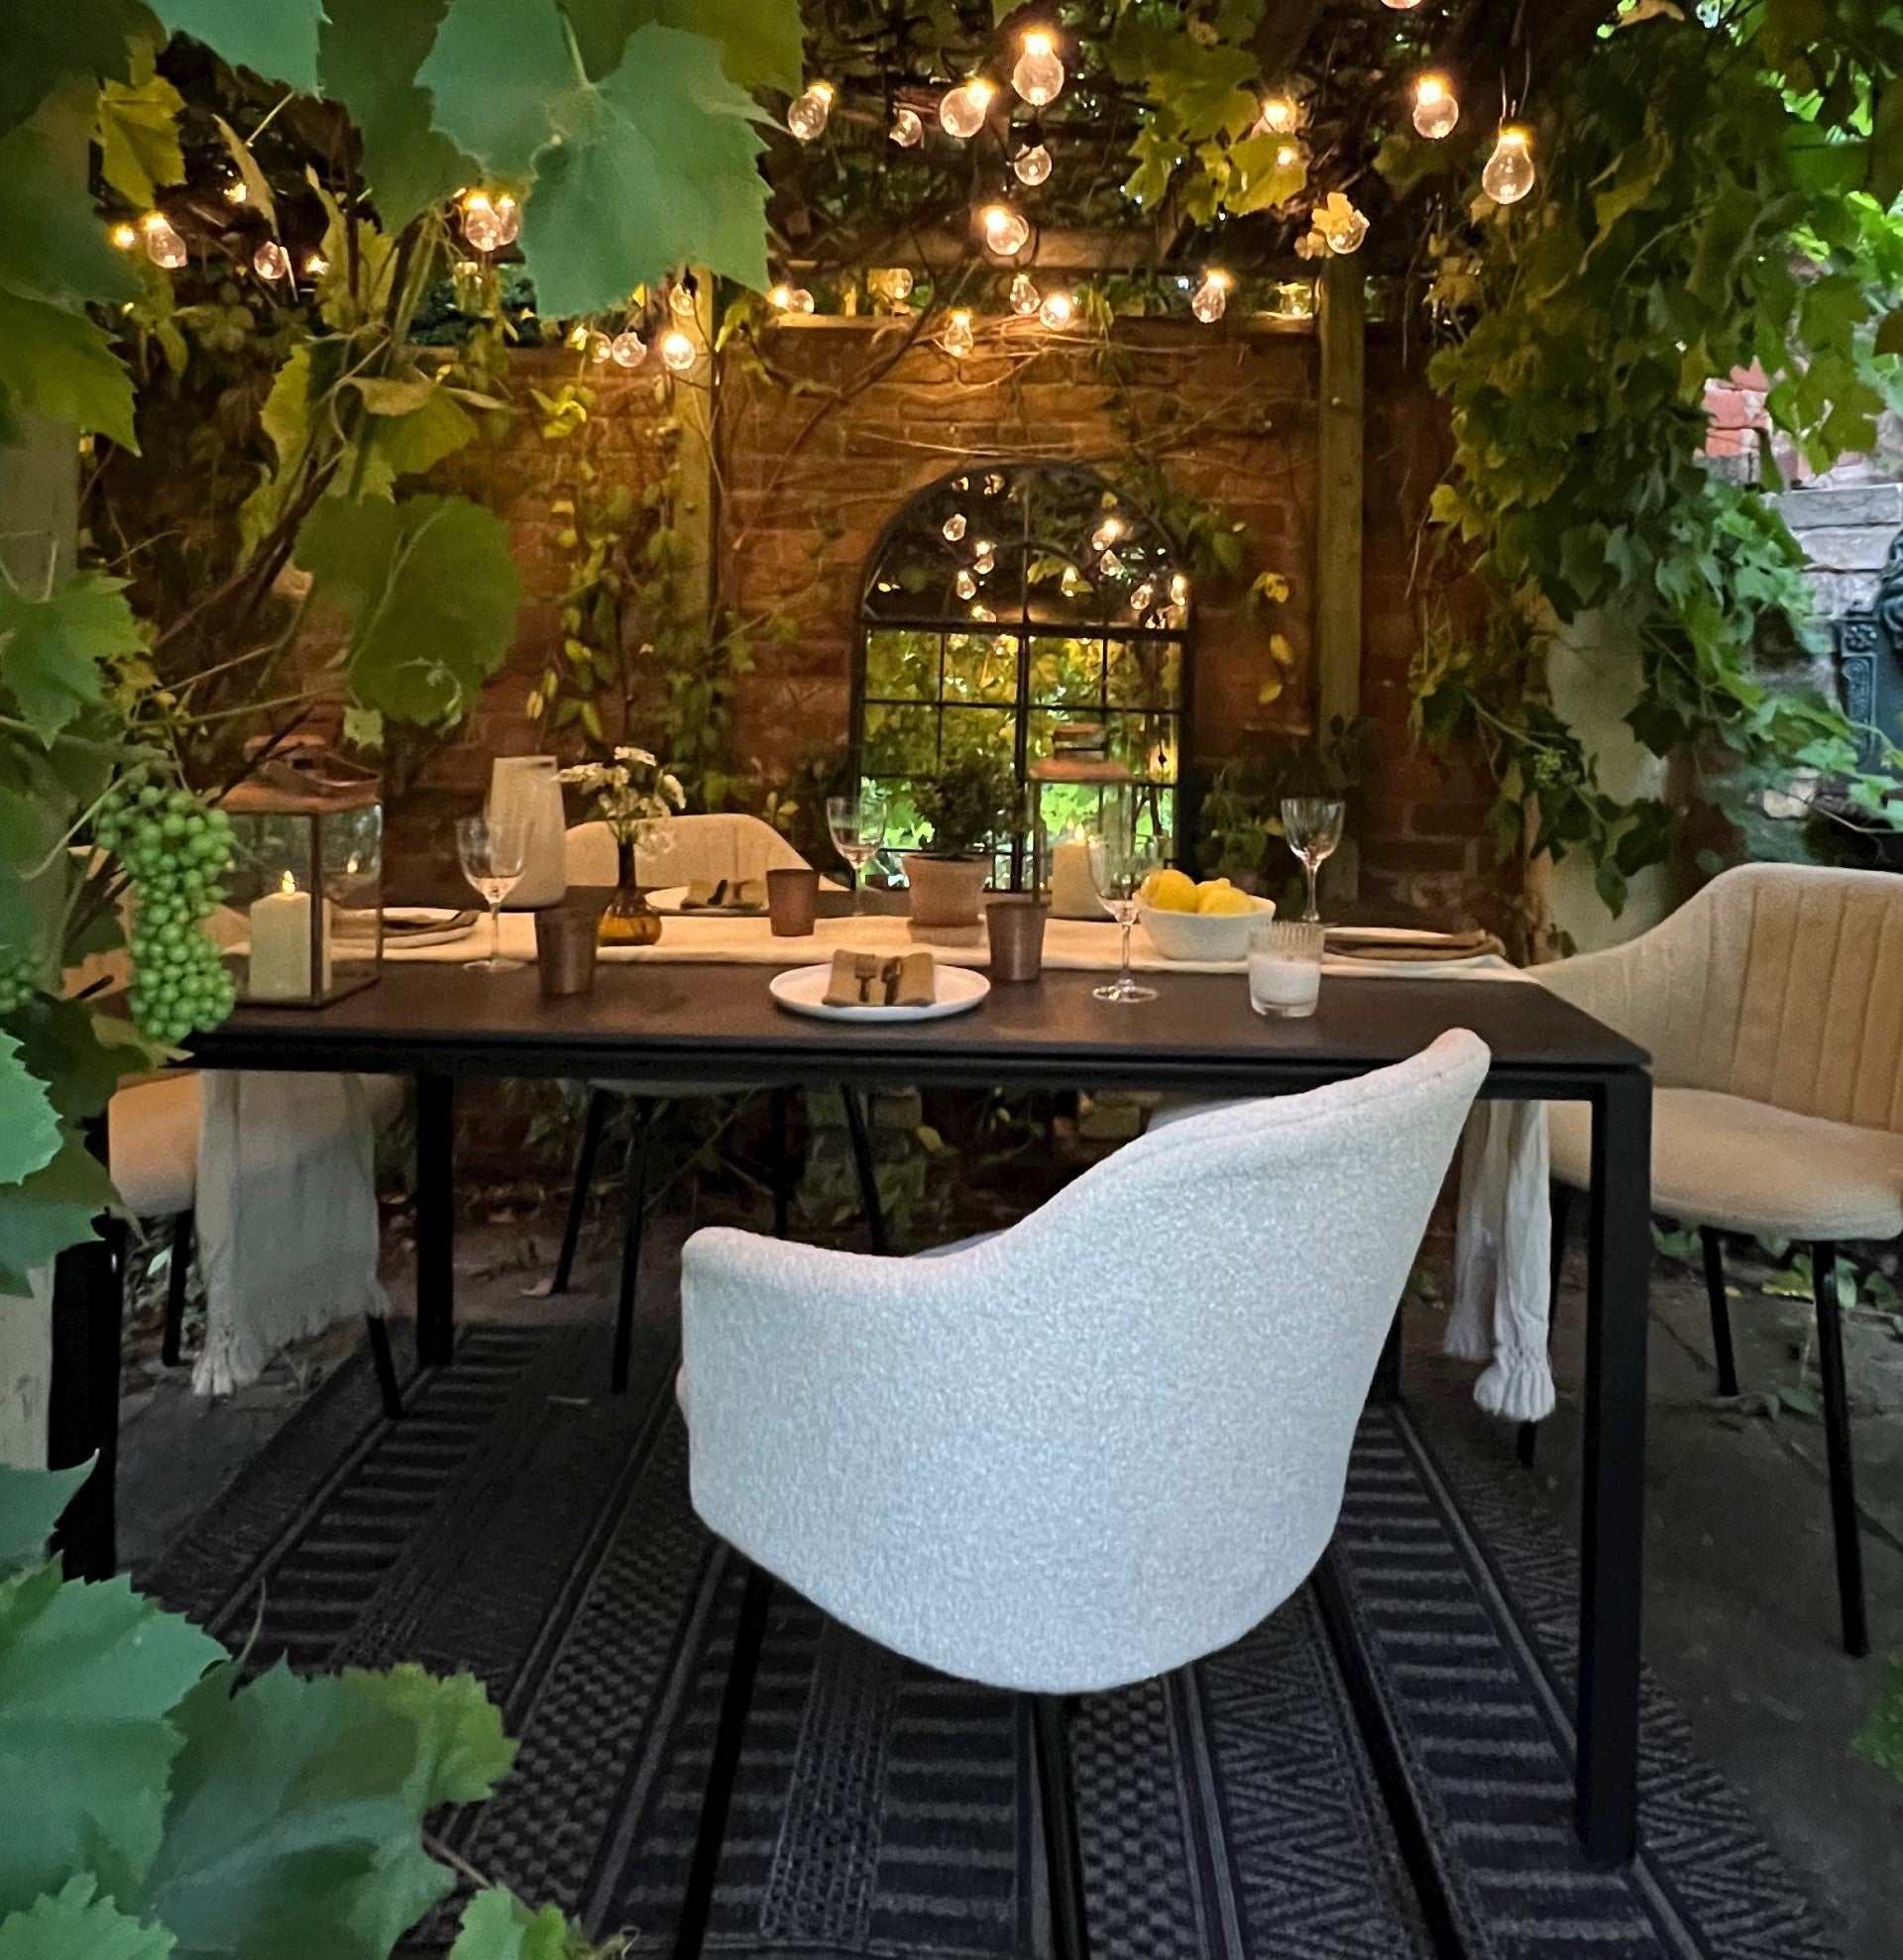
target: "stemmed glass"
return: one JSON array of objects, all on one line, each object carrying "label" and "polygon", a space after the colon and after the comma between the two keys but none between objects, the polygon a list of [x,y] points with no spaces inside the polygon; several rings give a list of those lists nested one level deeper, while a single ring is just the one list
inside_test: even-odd
[{"label": "stemmed glass", "polygon": [[834,846],[853,871],[854,915],[863,914],[864,866],[883,847],[889,807],[884,793],[862,786],[857,792],[829,798],[826,807],[829,828]]},{"label": "stemmed glass", "polygon": [[1106,1002],[1137,1003],[1156,999],[1156,989],[1135,982],[1130,965],[1131,930],[1137,917],[1140,888],[1161,862],[1161,838],[1154,832],[1141,832],[1133,814],[1106,807],[1100,827],[1087,838],[1088,860],[1097,891],[1121,928],[1121,965],[1116,981],[1093,989],[1093,998]]},{"label": "stemmed glass", "polygon": [[1336,850],[1341,842],[1345,812],[1344,804],[1337,800],[1305,797],[1282,799],[1281,812],[1286,841],[1306,869],[1307,895],[1303,923],[1320,923],[1317,896],[1317,877],[1320,866]]},{"label": "stemmed glass", "polygon": [[519,881],[524,868],[525,826],[492,820],[484,816],[459,818],[456,827],[457,846],[464,876],[489,907],[493,926],[490,957],[466,962],[466,970],[499,973],[521,970],[522,962],[503,957],[500,950],[500,910],[503,902]]}]

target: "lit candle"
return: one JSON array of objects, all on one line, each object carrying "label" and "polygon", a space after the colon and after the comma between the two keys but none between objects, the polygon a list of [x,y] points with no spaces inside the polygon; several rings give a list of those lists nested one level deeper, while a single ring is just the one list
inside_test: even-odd
[{"label": "lit candle", "polygon": [[[284,871],[280,889],[257,900],[250,909],[249,998],[267,1001],[309,1000],[312,996],[312,896],[298,889],[290,871]],[[322,994],[330,990],[328,931],[324,935]]]}]

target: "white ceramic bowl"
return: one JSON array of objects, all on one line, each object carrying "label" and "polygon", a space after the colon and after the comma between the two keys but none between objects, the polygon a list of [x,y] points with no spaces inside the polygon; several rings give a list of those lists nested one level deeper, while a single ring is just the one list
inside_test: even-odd
[{"label": "white ceramic bowl", "polygon": [[1250,929],[1265,918],[1275,915],[1274,901],[1255,899],[1253,913],[1204,915],[1142,906],[1138,920],[1158,951],[1168,959],[1212,962],[1241,962],[1247,957]]}]

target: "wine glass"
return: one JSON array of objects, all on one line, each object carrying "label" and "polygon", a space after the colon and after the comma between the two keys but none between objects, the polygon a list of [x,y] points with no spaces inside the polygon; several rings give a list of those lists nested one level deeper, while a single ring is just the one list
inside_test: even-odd
[{"label": "wine glass", "polygon": [[457,846],[464,876],[489,907],[492,925],[492,943],[489,958],[466,962],[466,969],[494,974],[520,970],[523,962],[503,957],[500,950],[500,911],[503,901],[519,881],[524,868],[525,828],[519,824],[495,821],[485,816],[460,818],[456,826]]},{"label": "wine glass", "polygon": [[1156,989],[1136,983],[1130,967],[1131,930],[1137,916],[1141,886],[1160,863],[1162,839],[1153,831],[1140,831],[1133,816],[1107,809],[1099,826],[1087,839],[1088,860],[1097,891],[1121,928],[1121,965],[1116,981],[1093,989],[1093,998],[1106,1002],[1135,1003],[1156,999]]},{"label": "wine glass", "polygon": [[829,798],[826,807],[829,828],[834,846],[852,869],[854,886],[854,915],[864,913],[863,888],[864,865],[883,847],[889,803],[883,793],[869,787],[861,787],[857,792]]},{"label": "wine glass", "polygon": [[1322,863],[1338,848],[1342,837],[1345,810],[1343,802],[1324,798],[1284,798],[1280,806],[1285,836],[1290,850],[1299,858],[1306,870],[1307,894],[1303,923],[1320,923],[1317,896],[1317,874]]}]

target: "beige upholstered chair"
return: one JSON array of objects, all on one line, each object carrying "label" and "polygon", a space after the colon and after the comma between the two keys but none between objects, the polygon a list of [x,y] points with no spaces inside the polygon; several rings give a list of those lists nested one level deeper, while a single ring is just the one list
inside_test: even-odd
[{"label": "beige upholstered chair", "polygon": [[[1701,1226],[1720,1389],[1737,1392],[1719,1232],[1727,1229],[1811,1243],[1845,1646],[1854,1654],[1868,1651],[1836,1277],[1837,1244],[1903,1237],[1903,878],[1884,873],[1756,863],[1725,872],[1658,927],[1625,945],[1535,969],[1542,984],[1652,1051],[1657,1085],[1651,1174],[1654,1210]],[[1564,1186],[1588,1187],[1590,1119],[1585,1105],[1553,1104],[1548,1112],[1553,1174]]]},{"label": "beige upholstered chair", "polygon": [[[651,862],[642,857],[637,866],[642,886],[681,886],[703,881],[761,880],[770,868],[804,868],[806,860],[782,835],[758,817],[736,812],[675,817],[669,823],[674,848]],[[606,821],[590,821],[571,827],[567,833],[567,878],[572,885],[615,885],[618,855],[613,833]]]}]

